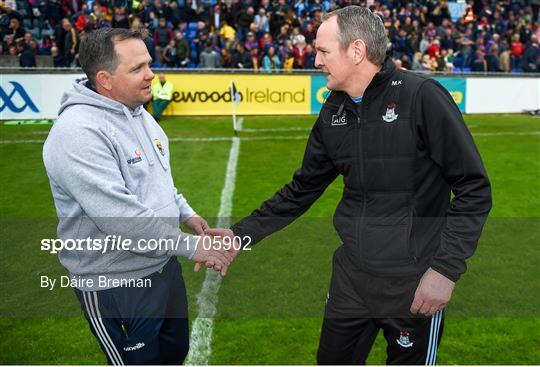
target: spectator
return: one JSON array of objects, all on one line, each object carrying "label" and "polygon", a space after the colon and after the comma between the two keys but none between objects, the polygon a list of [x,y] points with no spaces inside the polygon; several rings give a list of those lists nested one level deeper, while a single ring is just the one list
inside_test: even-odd
[{"label": "spectator", "polygon": [[426,52],[431,43],[430,43],[429,39],[426,35],[422,35],[422,38],[419,45],[419,50],[422,54]]},{"label": "spectator", "polygon": [[263,69],[268,72],[270,72],[274,70],[277,70],[281,68],[281,63],[278,56],[275,53],[275,51],[274,47],[270,47],[264,57],[263,62]]},{"label": "spectator", "polygon": [[454,70],[455,66],[455,57],[454,50],[451,48],[447,50],[447,53],[445,57],[445,71],[451,72]]},{"label": "spectator", "polygon": [[452,29],[448,28],[446,28],[442,37],[441,42],[441,48],[444,49],[454,49],[456,48],[456,44],[453,36],[452,35]]},{"label": "spectator", "polygon": [[468,28],[466,32],[464,35],[461,39],[460,44],[460,53],[462,56],[462,65],[465,69],[471,67],[473,50],[472,31]]},{"label": "spectator", "polygon": [[500,66],[500,61],[498,55],[499,54],[498,49],[498,45],[496,44],[492,44],[489,51],[488,55],[486,57],[487,71],[490,72],[499,72],[501,71]]},{"label": "spectator", "polygon": [[190,50],[189,42],[185,39],[183,34],[181,31],[177,31],[175,35],[175,41],[176,53],[178,60],[178,67],[186,67],[189,62]]},{"label": "spectator", "polygon": [[163,59],[162,57],[163,53],[163,49],[168,45],[173,38],[172,29],[167,25],[166,20],[163,16],[159,21],[158,27],[154,30],[153,37],[157,59],[158,64],[163,64]]},{"label": "spectator", "polygon": [[511,54],[510,50],[506,41],[503,41],[502,46],[503,50],[500,55],[499,60],[500,62],[499,67],[502,71],[507,73],[511,72],[512,68],[511,67]]},{"label": "spectator", "polygon": [[278,3],[274,8],[275,19],[274,20],[278,28],[285,24],[287,15],[291,11],[291,7],[287,4],[286,0],[278,0]]},{"label": "spectator", "polygon": [[205,45],[205,49],[203,51],[200,56],[200,63],[199,68],[219,68],[221,64],[220,61],[220,54],[213,49],[211,41],[207,41]]},{"label": "spectator", "polygon": [[[228,0],[224,2],[185,0],[30,0],[23,9],[27,11],[25,15],[4,7],[0,15],[0,28],[1,52],[7,54],[10,48],[17,54],[16,42],[25,37],[22,25],[27,21],[38,26],[30,32],[39,35],[37,43],[41,44],[41,28],[54,27],[55,54],[58,66],[76,62],[64,50],[67,34],[62,25],[62,17],[67,17],[79,35],[90,29],[113,26],[147,30],[152,38],[144,41],[155,62],[167,64],[163,59],[163,51],[173,38],[176,42],[176,52],[184,67],[197,67],[206,43],[209,39],[219,54],[222,48],[236,50],[235,40],[243,43],[248,54],[257,46],[257,59],[262,60],[272,46],[283,67],[291,50],[285,46],[287,41],[292,41],[292,52],[299,38],[304,37],[306,46],[314,43],[318,26],[325,12],[348,4],[352,0],[256,0]],[[537,24],[538,1],[517,1],[497,2],[493,0],[479,1],[467,9],[465,17],[453,22],[450,18],[446,2],[437,3],[425,0],[414,2],[370,1],[370,8],[382,17],[387,27],[390,54],[405,68],[418,68],[422,60],[412,60],[416,52],[427,53],[438,63],[438,69],[451,70],[450,64],[468,70],[476,58],[476,48],[483,50],[489,71],[497,69],[495,57],[499,59],[499,70],[506,70],[507,57],[511,56],[510,69],[530,68],[523,59],[530,48],[535,48],[532,35],[540,36],[540,28]],[[49,41],[48,48],[37,47],[37,54],[52,53],[53,48]],[[293,65],[306,67],[303,57],[294,57]],[[11,35],[16,38],[8,46],[5,35]],[[491,52],[493,45],[497,45],[498,55]],[[176,32],[181,32],[183,40],[176,38]],[[527,55],[533,61],[534,50]],[[253,31],[253,38],[246,35]],[[453,63],[448,58],[455,58]]]},{"label": "spectator", "polygon": [[393,42],[395,54],[396,58],[401,58],[402,55],[407,54],[410,52],[408,44],[406,31],[404,29],[400,29],[394,37]]},{"label": "spectator", "polygon": [[254,18],[254,22],[256,26],[256,30],[257,34],[258,37],[262,37],[265,33],[270,32],[269,22],[265,9],[261,8],[258,13]]},{"label": "spectator", "polygon": [[276,39],[277,45],[280,46],[284,45],[285,41],[290,39],[289,33],[289,29],[287,25],[284,25],[280,27],[280,31],[278,36]]},{"label": "spectator", "polygon": [[297,38],[296,44],[294,46],[294,51],[295,67],[297,68],[304,69],[306,44],[305,39],[303,35],[299,35]]},{"label": "spectator", "polygon": [[[178,25],[183,19],[184,18],[182,10],[179,7],[177,1],[171,1],[169,4],[168,14],[168,18],[171,23],[173,28],[176,28]],[[219,21],[218,24],[219,26]]]},{"label": "spectator", "polygon": [[37,44],[32,38],[27,45],[23,42],[20,42],[19,48],[20,52],[19,61],[21,67],[36,67],[36,54]]},{"label": "spectator", "polygon": [[315,62],[315,58],[316,56],[312,45],[308,43],[306,46],[305,54],[305,58],[304,69],[310,69],[308,70],[316,69]]},{"label": "spectator", "polygon": [[227,48],[222,48],[221,51],[221,57],[220,64],[222,68],[233,68],[233,61],[229,51]]},{"label": "spectator", "polygon": [[316,38],[316,30],[313,25],[312,23],[307,23],[304,31],[303,34],[305,36],[305,40],[307,44],[313,44]]},{"label": "spectator", "polygon": [[231,26],[227,23],[227,20],[222,20],[221,23],[220,32],[219,30],[220,36],[221,36],[227,41],[231,41],[235,39],[236,34],[236,30]]},{"label": "spectator", "polygon": [[447,51],[443,49],[444,50],[440,50],[435,59],[436,61],[436,71],[443,72],[441,71],[446,71],[446,61]]},{"label": "spectator", "polygon": [[249,54],[245,51],[244,45],[242,43],[238,43],[236,47],[236,52],[234,56],[233,66],[234,68],[245,69],[251,69],[253,65],[252,64],[251,58]]},{"label": "spectator", "polygon": [[53,58],[53,63],[54,67],[62,67],[63,65],[63,58],[61,55],[60,50],[56,42],[53,42],[53,46],[51,48],[51,55]]},{"label": "spectator", "polygon": [[437,58],[440,52],[440,41],[437,39],[436,39],[428,46],[426,51],[430,58]]},{"label": "spectator", "polygon": [[77,52],[78,46],[78,34],[76,30],[68,19],[64,18],[61,23],[62,27],[66,34],[64,40],[63,55],[63,66],[67,67],[71,67],[74,61]]},{"label": "spectator", "polygon": [[237,20],[237,26],[238,24],[237,33],[237,39],[243,42],[246,36],[249,31],[249,28],[254,19],[254,8],[250,6],[241,10]]},{"label": "spectator", "polygon": [[274,47],[273,39],[270,33],[265,33],[261,40],[260,41],[260,50],[261,50],[265,53],[266,53],[269,47]]},{"label": "spectator", "polygon": [[472,64],[471,71],[476,72],[487,72],[487,61],[486,63],[484,52],[481,50],[477,50],[475,53],[475,57],[473,60]]},{"label": "spectator", "polygon": [[523,44],[520,39],[520,35],[516,33],[516,34],[513,35],[512,40],[511,46],[512,66],[514,68],[519,68],[521,62],[521,58],[523,54],[524,50],[523,49]]},{"label": "spectator", "polygon": [[40,55],[51,55],[51,51],[53,44],[51,37],[47,35],[46,35],[44,36],[43,36],[42,40],[39,44],[37,54]]},{"label": "spectator", "polygon": [[410,60],[408,54],[403,54],[400,59],[402,68],[406,70],[411,70],[411,65]]},{"label": "spectator", "polygon": [[527,49],[523,55],[521,62],[521,67],[524,72],[538,72],[539,68],[540,52],[538,41],[538,39],[535,34],[531,38],[531,45]]},{"label": "spectator", "polygon": [[174,68],[178,66],[178,57],[176,49],[176,43],[174,39],[172,39],[167,46],[163,51],[162,57],[164,65],[165,65],[170,68]]},{"label": "spectator", "polygon": [[[279,47],[278,51],[278,55],[283,66],[285,68],[286,61],[290,58],[292,58],[292,63],[294,63],[294,48],[291,40],[286,40],[285,44]],[[291,64],[291,68],[292,70],[292,66]]]},{"label": "spectator", "polygon": [[118,5],[114,7],[114,14],[113,16],[112,27],[117,28],[129,28],[129,21],[128,17],[126,13],[126,8],[123,6],[116,4]]},{"label": "spectator", "polygon": [[88,5],[86,3],[82,3],[80,11],[73,15],[71,18],[72,23],[74,23],[75,27],[79,33],[82,32],[88,22],[89,22],[90,16],[88,9]]},{"label": "spectator", "polygon": [[9,24],[10,34],[13,36],[14,42],[18,42],[23,40],[26,32],[24,28],[20,25],[20,21],[16,18],[12,18],[9,22]]},{"label": "spectator", "polygon": [[291,33],[290,40],[292,41],[293,47],[298,42],[299,38],[300,37],[304,37],[304,41],[305,39],[305,38],[300,32],[300,27],[294,27],[292,30],[292,35]]},{"label": "spectator", "polygon": [[250,51],[254,48],[258,48],[258,44],[259,45],[255,38],[255,36],[253,32],[248,32],[246,40],[246,42],[244,43],[246,50]]},{"label": "spectator", "polygon": [[424,54],[422,58],[421,70],[424,71],[435,71],[436,69],[436,63],[434,63],[434,59],[433,61],[428,54]]},{"label": "spectator", "polygon": [[253,48],[253,49],[249,51],[249,53],[252,65],[252,69],[257,70],[261,69],[260,68],[259,49],[257,48]]}]

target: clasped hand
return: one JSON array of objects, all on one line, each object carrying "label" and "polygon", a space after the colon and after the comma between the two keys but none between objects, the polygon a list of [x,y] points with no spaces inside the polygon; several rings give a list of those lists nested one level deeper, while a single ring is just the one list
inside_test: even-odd
[{"label": "clasped hand", "polygon": [[223,276],[227,275],[228,268],[240,251],[232,245],[234,238],[233,232],[229,229],[220,229],[222,228],[211,229],[202,217],[195,215],[187,220],[185,224],[194,234],[201,236],[198,242],[196,251],[191,260],[195,261],[194,271],[198,272],[204,264],[208,268],[212,268],[217,271]]}]

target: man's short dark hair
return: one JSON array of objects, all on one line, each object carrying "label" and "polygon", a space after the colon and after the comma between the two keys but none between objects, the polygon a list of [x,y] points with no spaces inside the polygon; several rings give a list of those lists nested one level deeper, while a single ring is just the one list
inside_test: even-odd
[{"label": "man's short dark hair", "polygon": [[129,39],[135,39],[144,40],[146,35],[142,31],[133,29],[113,28],[102,28],[86,33],[82,39],[79,50],[79,62],[83,70],[87,76],[92,86],[96,87],[95,80],[97,73],[101,70],[105,70],[112,74],[118,66],[118,56],[114,50],[115,43]]}]

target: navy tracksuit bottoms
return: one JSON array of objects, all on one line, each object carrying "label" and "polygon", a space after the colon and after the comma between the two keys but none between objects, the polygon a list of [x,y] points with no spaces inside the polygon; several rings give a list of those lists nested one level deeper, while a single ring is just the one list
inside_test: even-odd
[{"label": "navy tracksuit bottoms", "polygon": [[100,346],[107,358],[108,363],[112,365],[167,364],[182,364],[188,352],[189,346],[189,332],[187,303],[185,286],[177,259],[172,257],[162,269],[142,279],[149,279],[151,286],[138,288],[132,287],[120,287],[98,291],[81,291],[76,288],[76,293],[87,321]]}]

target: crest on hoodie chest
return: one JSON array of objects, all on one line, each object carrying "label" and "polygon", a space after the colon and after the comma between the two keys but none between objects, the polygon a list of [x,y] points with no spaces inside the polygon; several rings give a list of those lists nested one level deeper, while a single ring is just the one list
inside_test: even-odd
[{"label": "crest on hoodie chest", "polygon": [[160,139],[154,139],[154,143],[159,152],[162,156],[165,156],[165,149]]}]

